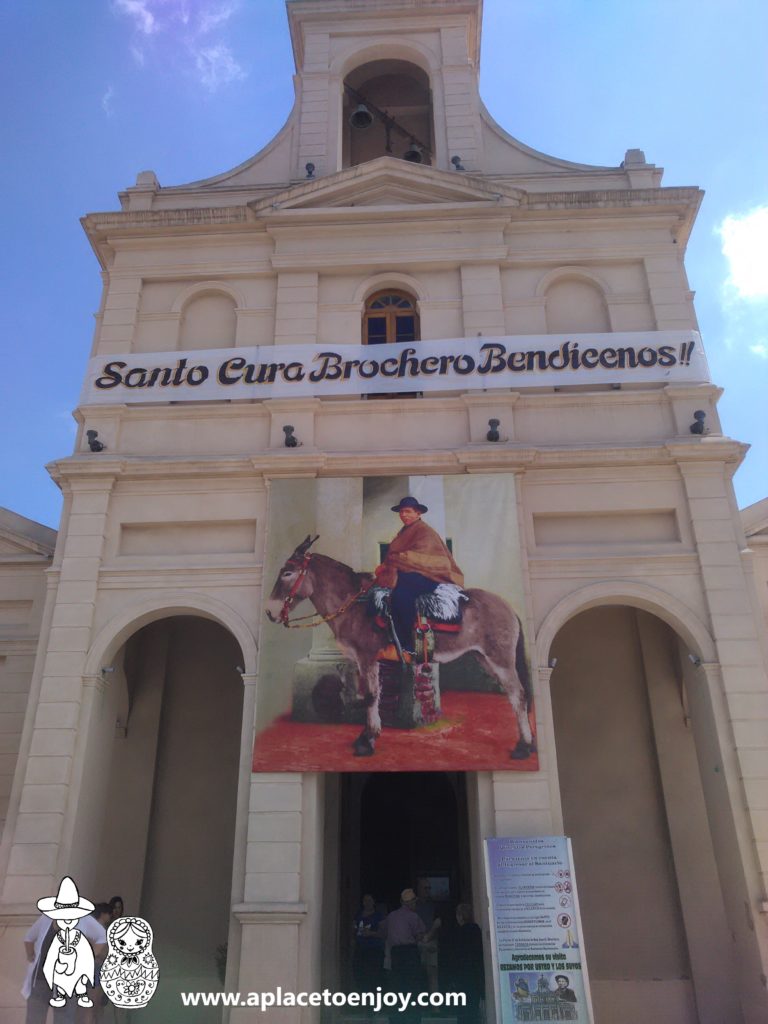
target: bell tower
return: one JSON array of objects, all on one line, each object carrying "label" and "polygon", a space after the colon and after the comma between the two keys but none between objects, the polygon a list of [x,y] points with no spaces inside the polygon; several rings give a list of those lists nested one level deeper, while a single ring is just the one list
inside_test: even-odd
[{"label": "bell tower", "polygon": [[417,0],[288,0],[288,13],[296,70],[296,115],[298,127],[294,142],[294,177],[304,177],[306,164],[312,164],[318,177],[386,155],[453,171],[452,157],[458,157],[466,170],[482,170],[478,77],[482,0],[441,0],[427,5]]}]

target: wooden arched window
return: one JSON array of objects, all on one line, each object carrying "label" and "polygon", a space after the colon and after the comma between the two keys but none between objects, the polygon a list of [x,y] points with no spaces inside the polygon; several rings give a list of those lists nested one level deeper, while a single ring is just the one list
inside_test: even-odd
[{"label": "wooden arched window", "polygon": [[405,343],[419,340],[419,321],[415,299],[406,293],[392,290],[375,292],[366,301],[363,322],[363,343],[371,345],[396,342]]}]

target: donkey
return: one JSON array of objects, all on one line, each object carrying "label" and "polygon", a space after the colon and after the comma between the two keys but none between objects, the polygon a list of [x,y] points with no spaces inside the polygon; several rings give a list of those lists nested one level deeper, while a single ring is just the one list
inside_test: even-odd
[{"label": "donkey", "polygon": [[[367,590],[372,581],[371,573],[358,573],[343,563],[321,554],[308,552],[318,538],[308,535],[283,564],[264,609],[270,622],[289,625],[288,617],[294,606],[304,600],[311,602],[320,618],[328,623],[341,650],[357,667],[366,708],[366,725],[352,746],[356,756],[372,756],[382,727],[379,711],[380,686],[377,653],[387,640],[386,631],[368,614],[365,602],[355,599]],[[524,638],[519,617],[501,597],[481,589],[468,589],[461,628],[457,633],[436,633],[434,658],[437,663],[452,662],[468,652],[474,652],[482,665],[501,685],[509,699],[519,725],[519,738],[510,756],[516,760],[526,760],[536,749],[529,719],[532,702],[532,693],[525,652]]]}]

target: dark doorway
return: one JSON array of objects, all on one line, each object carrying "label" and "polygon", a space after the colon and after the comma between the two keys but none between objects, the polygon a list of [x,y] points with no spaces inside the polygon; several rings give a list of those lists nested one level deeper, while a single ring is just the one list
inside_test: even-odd
[{"label": "dark doorway", "polygon": [[453,925],[455,907],[458,902],[471,902],[471,869],[465,773],[399,773],[348,774],[341,777],[340,866],[340,977],[344,985],[351,986],[351,926],[363,893],[371,893],[382,912],[398,908],[400,893],[406,887],[416,887],[419,878],[430,878],[435,909],[449,931]]}]

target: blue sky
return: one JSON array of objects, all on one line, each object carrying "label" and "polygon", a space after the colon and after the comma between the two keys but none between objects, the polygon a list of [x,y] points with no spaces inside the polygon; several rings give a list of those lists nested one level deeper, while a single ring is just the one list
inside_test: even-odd
[{"label": "blue sky", "polygon": [[[76,403],[90,345],[101,282],[97,264],[78,222],[84,213],[118,208],[117,191],[133,183],[138,170],[154,169],[163,185],[178,184],[219,173],[250,157],[279,130],[292,105],[292,60],[283,0],[7,0],[0,9],[0,83],[4,97],[0,175],[3,187],[2,332],[0,505],[56,527],[61,499],[43,464],[71,452],[75,432],[70,413]],[[485,0],[481,92],[492,114],[506,130],[533,148],[578,162],[618,165],[627,148],[643,148],[649,161],[665,168],[664,185],[700,185],[707,193],[688,249],[687,268],[714,381],[726,389],[719,408],[726,433],[754,446],[734,481],[742,507],[768,495],[768,436],[764,413],[768,374],[768,76],[764,45],[768,35],[768,7],[763,0],[647,0],[633,4],[612,0]]]}]

